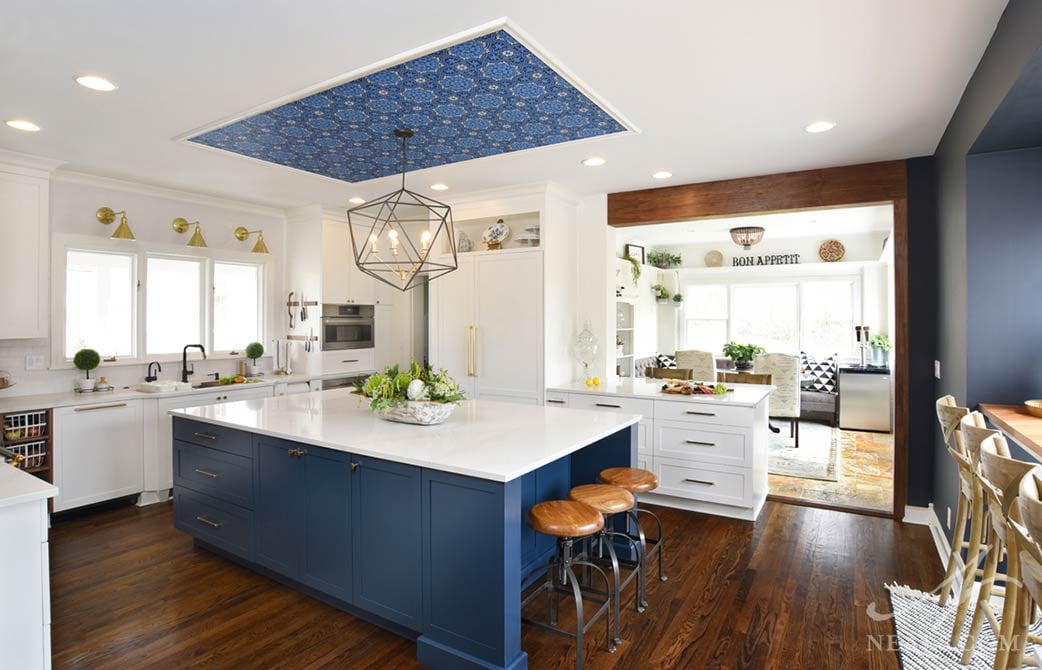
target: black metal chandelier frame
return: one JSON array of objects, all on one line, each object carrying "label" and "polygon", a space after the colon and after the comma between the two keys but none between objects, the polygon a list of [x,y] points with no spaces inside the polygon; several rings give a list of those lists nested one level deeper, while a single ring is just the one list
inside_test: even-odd
[{"label": "black metal chandelier frame", "polygon": [[[404,292],[457,269],[458,262],[451,210],[449,205],[406,188],[406,173],[407,139],[415,135],[411,130],[398,129],[394,135],[402,140],[402,180],[400,189],[347,210],[354,261],[360,271]],[[426,224],[419,246],[409,233],[405,224]],[[445,241],[449,249],[448,254],[438,255],[434,250],[441,239]],[[426,209],[426,215],[418,217],[415,212],[419,208]],[[398,216],[399,208],[407,212],[406,216]]]}]

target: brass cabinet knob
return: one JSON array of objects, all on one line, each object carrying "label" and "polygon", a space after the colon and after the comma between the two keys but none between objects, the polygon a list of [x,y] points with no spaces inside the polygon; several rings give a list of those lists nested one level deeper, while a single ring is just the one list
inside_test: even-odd
[{"label": "brass cabinet knob", "polygon": [[359,463],[350,463],[350,470],[353,472],[357,470],[359,466]]}]

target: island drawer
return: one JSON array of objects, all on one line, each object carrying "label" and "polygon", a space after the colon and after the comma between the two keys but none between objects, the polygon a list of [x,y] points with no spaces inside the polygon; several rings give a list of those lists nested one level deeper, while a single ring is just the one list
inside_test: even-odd
[{"label": "island drawer", "polygon": [[248,508],[253,506],[253,460],[241,456],[180,441],[175,441],[174,481],[176,485],[185,487]]},{"label": "island drawer", "polygon": [[700,463],[716,463],[728,465],[749,466],[752,462],[750,430],[727,426],[699,425],[677,421],[656,420],[655,424],[652,454],[657,457],[663,457]]},{"label": "island drawer", "polygon": [[588,409],[628,414],[640,414],[649,420],[654,416],[654,400],[602,395],[574,394],[569,394],[568,407],[575,409]]},{"label": "island drawer", "polygon": [[253,517],[252,512],[207,496],[176,487],[174,494],[175,527],[199,539],[248,559],[252,558],[253,532]]},{"label": "island drawer", "polygon": [[252,440],[249,433],[221,426],[174,417],[174,439],[223,451],[252,459]]},{"label": "island drawer", "polygon": [[680,400],[660,400],[655,402],[655,419],[691,422],[724,426],[726,425],[743,427],[753,425],[754,419],[754,408],[729,406],[719,402],[707,401],[699,402],[686,399]]},{"label": "island drawer", "polygon": [[659,478],[659,486],[654,493],[721,504],[746,507],[752,503],[752,470],[748,468],[741,468],[710,464],[698,465],[685,461],[655,456],[653,460],[653,470]]}]

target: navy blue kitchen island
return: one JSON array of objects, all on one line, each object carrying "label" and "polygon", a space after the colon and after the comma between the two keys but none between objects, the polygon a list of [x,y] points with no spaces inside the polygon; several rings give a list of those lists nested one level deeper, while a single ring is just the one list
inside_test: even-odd
[{"label": "navy blue kitchen island", "polygon": [[600,469],[636,463],[638,416],[467,400],[445,424],[431,427],[394,424],[375,417],[347,391],[335,390],[320,393],[252,400],[173,411],[175,527],[193,536],[196,545],[228,558],[363,619],[417,641],[417,659],[433,668],[527,668],[527,656],[521,647],[521,580],[532,568],[545,563],[554,550],[554,540],[528,528],[527,509],[541,500],[566,498],[570,486],[595,482]]}]

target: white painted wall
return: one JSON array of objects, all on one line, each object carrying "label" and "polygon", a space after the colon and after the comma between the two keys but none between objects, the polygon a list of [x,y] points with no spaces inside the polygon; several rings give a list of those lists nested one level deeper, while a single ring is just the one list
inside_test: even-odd
[{"label": "white painted wall", "polygon": [[[607,225],[607,194],[600,194],[583,198],[580,203],[576,227],[577,237],[575,264],[577,269],[575,286],[577,314],[575,336],[587,322],[601,345],[590,373],[604,377],[614,373],[615,365],[615,260],[615,230]],[[572,357],[573,379],[581,379],[583,370],[581,363],[573,353]]]}]

